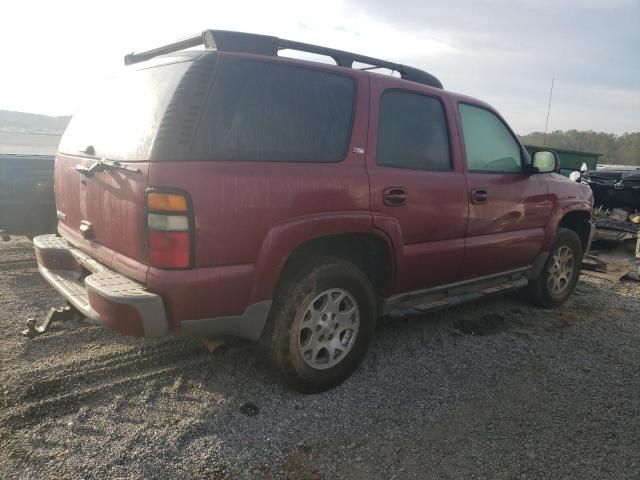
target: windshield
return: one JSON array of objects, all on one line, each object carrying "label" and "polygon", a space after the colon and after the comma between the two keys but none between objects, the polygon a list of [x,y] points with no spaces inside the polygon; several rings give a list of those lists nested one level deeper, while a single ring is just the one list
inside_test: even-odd
[{"label": "windshield", "polygon": [[113,160],[132,161],[144,161],[149,159],[156,134],[165,111],[181,78],[192,62],[188,61],[135,70],[128,67],[121,75],[107,79],[98,86],[87,101],[73,117],[61,140],[59,151],[70,155],[81,155],[88,147],[92,147],[87,152],[92,156]]}]

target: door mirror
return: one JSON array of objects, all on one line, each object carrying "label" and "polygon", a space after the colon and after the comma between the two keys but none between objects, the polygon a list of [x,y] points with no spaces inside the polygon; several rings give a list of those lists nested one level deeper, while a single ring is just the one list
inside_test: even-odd
[{"label": "door mirror", "polygon": [[536,151],[533,155],[532,162],[532,166],[536,168],[539,173],[548,173],[555,172],[559,170],[559,159],[556,153],[552,151],[540,150],[542,151]]}]

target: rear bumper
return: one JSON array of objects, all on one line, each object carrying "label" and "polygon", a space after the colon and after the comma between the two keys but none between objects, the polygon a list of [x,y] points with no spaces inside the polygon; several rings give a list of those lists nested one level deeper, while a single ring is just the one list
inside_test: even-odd
[{"label": "rear bumper", "polygon": [[75,307],[87,317],[101,322],[107,327],[128,335],[156,337],[166,335],[169,331],[169,324],[162,298],[158,295],[147,291],[143,285],[115,272],[73,247],[63,239],[54,235],[44,235],[33,238],[39,270],[45,279]]},{"label": "rear bumper", "polygon": [[[208,309],[214,306],[219,310],[230,305],[229,292],[237,289],[238,283],[232,275],[217,276],[211,270],[197,269],[190,271],[152,271],[149,275],[149,288],[159,293],[150,292],[146,286],[114,271],[81,251],[62,238],[52,234],[39,236],[33,239],[39,270],[46,280],[86,317],[99,321],[109,328],[128,335],[156,337],[165,335],[171,332],[194,337],[238,336],[252,340],[259,340],[266,323],[271,305],[271,300],[261,301],[248,305],[238,314],[219,314],[207,315]],[[184,315],[184,311],[196,311],[195,315]],[[176,319],[176,311],[181,313]],[[169,313],[173,311],[173,319]]]}]

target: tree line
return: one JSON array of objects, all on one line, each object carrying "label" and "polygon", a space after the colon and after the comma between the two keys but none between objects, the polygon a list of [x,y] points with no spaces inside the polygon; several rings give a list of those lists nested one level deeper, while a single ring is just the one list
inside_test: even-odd
[{"label": "tree line", "polygon": [[544,132],[535,132],[519,137],[524,144],[539,146],[545,145],[549,147],[598,153],[603,154],[598,160],[599,164],[640,165],[640,132],[626,133],[619,135],[601,132],[572,130],[564,131],[557,130],[547,134],[545,143]]}]

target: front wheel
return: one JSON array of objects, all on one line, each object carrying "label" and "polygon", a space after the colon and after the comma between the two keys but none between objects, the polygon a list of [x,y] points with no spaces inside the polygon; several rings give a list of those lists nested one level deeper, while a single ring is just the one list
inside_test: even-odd
[{"label": "front wheel", "polygon": [[338,385],[356,369],[367,350],[375,328],[376,306],[374,291],[367,277],[359,269],[349,262],[331,257],[317,257],[299,261],[285,273],[285,277],[278,289],[270,317],[271,328],[270,341],[275,363],[289,385],[302,393],[313,393],[323,391]]},{"label": "front wheel", "polygon": [[539,275],[530,281],[526,289],[527,296],[534,304],[548,308],[559,306],[568,298],[576,286],[580,273],[583,254],[581,241],[577,234],[572,230],[564,228],[559,228],[548,259]]}]

